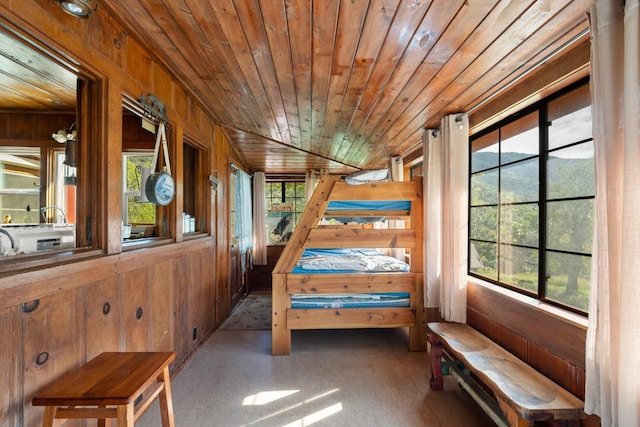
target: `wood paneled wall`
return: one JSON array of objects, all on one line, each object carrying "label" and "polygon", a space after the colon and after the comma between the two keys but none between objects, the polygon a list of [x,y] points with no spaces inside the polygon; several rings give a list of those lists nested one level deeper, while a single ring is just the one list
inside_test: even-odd
[{"label": "wood paneled wall", "polygon": [[[0,351],[0,385],[3,391],[0,425],[40,425],[43,410],[30,404],[32,394],[45,384],[104,351],[175,351],[177,355],[174,367],[182,363],[193,349],[216,328],[212,238],[204,238],[176,244],[125,253],[116,257],[102,258],[75,263],[72,268],[60,270],[57,278],[39,277],[28,287],[41,290],[42,296],[15,304],[20,298],[19,289],[11,299],[14,305],[0,307],[0,336],[5,344]],[[101,271],[97,276],[90,271]]]},{"label": "wood paneled wall", "polygon": [[[100,178],[90,198],[100,212],[99,249],[81,257],[73,256],[59,264],[0,273],[0,426],[39,425],[43,410],[30,404],[31,395],[43,385],[105,350],[172,350],[178,354],[173,369],[185,361],[193,351],[229,314],[228,177],[232,151],[228,140],[211,115],[169,71],[140,42],[133,39],[101,7],[90,19],[80,20],[65,14],[53,0],[26,0],[0,3],[0,23],[21,33],[77,66],[81,73],[95,81],[99,103],[91,113],[91,122],[97,131],[88,141],[98,146],[91,173]],[[182,151],[184,138],[202,148],[204,162],[203,175],[214,175],[221,182],[216,188],[206,185],[201,198],[207,205],[206,233],[186,238],[182,235],[182,198],[180,193],[166,210],[171,231],[168,243],[123,252],[120,235],[121,213],[121,155],[123,144],[122,99],[125,94],[134,98],[151,93],[163,100],[175,132],[175,145],[170,148],[175,166],[176,189],[182,185]],[[22,135],[33,142],[40,137]]]}]

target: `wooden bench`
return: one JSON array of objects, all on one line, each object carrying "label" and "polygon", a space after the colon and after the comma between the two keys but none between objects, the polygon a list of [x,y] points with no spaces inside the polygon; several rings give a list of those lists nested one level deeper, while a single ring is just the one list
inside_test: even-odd
[{"label": "wooden bench", "polygon": [[46,386],[33,397],[32,402],[34,406],[46,406],[42,426],[51,427],[56,419],[74,419],[83,418],[98,419],[98,426],[104,426],[106,419],[116,419],[118,427],[132,427],[134,422],[158,395],[159,399],[163,427],[174,427],[169,371],[169,363],[175,359],[174,352],[107,352],[100,355],[79,368],[65,375]]},{"label": "wooden bench", "polygon": [[[431,389],[440,391],[443,387],[443,374],[452,374],[499,426],[533,426],[535,421],[552,420],[555,425],[579,426],[580,420],[585,417],[583,402],[539,372],[471,327],[465,324],[442,322],[428,323],[427,330],[431,347]],[[449,360],[443,361],[443,350]]]}]

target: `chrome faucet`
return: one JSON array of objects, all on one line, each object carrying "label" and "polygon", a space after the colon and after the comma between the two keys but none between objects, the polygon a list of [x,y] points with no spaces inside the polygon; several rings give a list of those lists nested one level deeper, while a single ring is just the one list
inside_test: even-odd
[{"label": "chrome faucet", "polygon": [[65,224],[68,224],[67,216],[66,215],[64,211],[64,210],[57,206],[47,206],[40,208],[41,213],[43,217],[45,223],[48,223],[48,220],[45,214],[46,211],[52,209],[58,210],[61,214],[63,218]]}]

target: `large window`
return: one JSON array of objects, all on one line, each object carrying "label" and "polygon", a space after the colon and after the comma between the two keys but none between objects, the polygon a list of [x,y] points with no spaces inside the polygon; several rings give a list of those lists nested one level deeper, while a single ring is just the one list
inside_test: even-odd
[{"label": "large window", "polygon": [[588,84],[582,83],[550,98],[531,108],[471,138],[470,214],[469,219],[469,274],[574,310],[587,313],[588,305],[595,190],[594,151],[592,136],[590,95]]},{"label": "large window", "polygon": [[288,181],[278,180],[276,181],[268,179],[265,186],[267,225],[267,245],[283,245],[288,241],[299,220],[306,206],[306,193],[304,181]]}]

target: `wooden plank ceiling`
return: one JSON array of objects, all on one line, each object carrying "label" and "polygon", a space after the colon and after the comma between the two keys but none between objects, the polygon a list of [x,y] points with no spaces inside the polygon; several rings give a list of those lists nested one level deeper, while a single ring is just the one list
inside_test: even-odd
[{"label": "wooden plank ceiling", "polygon": [[176,74],[224,128],[251,171],[263,170],[268,173],[302,173],[314,168],[340,173],[386,166],[390,156],[406,154],[419,146],[424,128],[436,128],[445,114],[473,111],[482,102],[512,84],[519,76],[530,75],[557,50],[574,40],[588,39],[586,12],[593,0],[217,0],[100,0],[99,6],[114,14],[130,34],[157,53],[168,68]]}]

